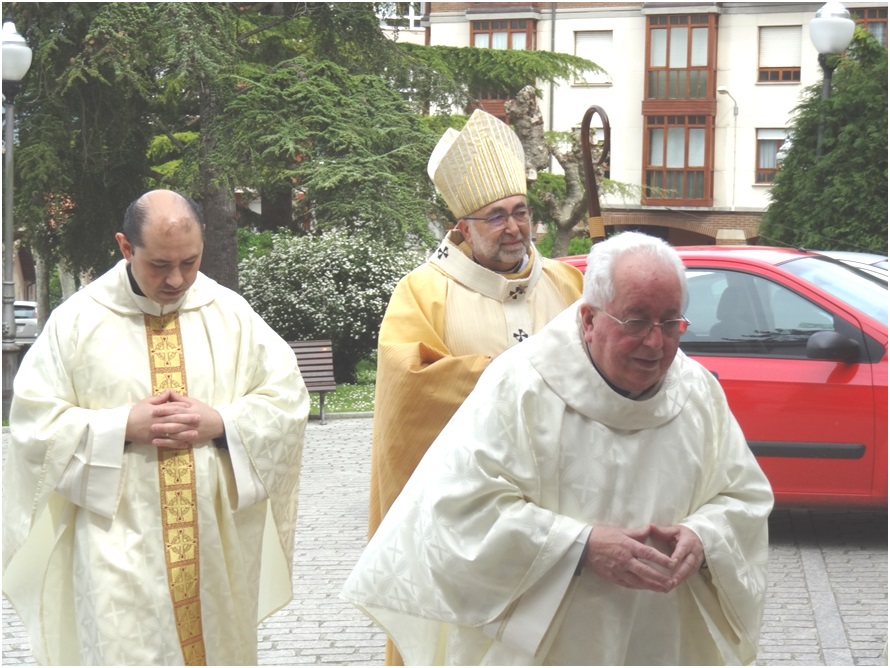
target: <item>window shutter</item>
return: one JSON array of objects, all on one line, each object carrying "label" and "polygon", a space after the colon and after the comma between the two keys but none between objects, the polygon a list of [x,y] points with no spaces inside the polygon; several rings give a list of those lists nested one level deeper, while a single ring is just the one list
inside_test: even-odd
[{"label": "window shutter", "polygon": [[775,140],[784,141],[786,137],[786,130],[782,129],[757,129],[757,140]]},{"label": "window shutter", "polygon": [[[575,32],[575,55],[592,61],[605,70],[610,69],[609,57],[612,51],[612,31],[607,31]],[[574,80],[576,84],[612,84],[611,76],[606,73],[598,73],[588,72]]]},{"label": "window shutter", "polygon": [[800,26],[783,26],[779,27],[760,27],[759,66],[766,68],[777,68],[800,67],[801,63],[801,36],[802,30]]}]

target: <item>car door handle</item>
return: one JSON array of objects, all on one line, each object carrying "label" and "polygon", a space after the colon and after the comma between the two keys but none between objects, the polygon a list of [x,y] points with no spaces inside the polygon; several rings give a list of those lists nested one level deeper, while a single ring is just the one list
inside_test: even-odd
[{"label": "car door handle", "polygon": [[715,378],[719,380],[719,374],[715,371],[708,369],[708,370]]}]

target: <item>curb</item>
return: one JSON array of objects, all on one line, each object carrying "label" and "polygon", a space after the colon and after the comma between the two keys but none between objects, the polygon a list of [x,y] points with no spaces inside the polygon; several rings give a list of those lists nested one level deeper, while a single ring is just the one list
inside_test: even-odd
[{"label": "curb", "polygon": [[[339,419],[349,419],[372,418],[374,414],[373,411],[367,411],[365,412],[354,412],[326,413],[326,420]],[[320,414],[310,414],[308,417],[309,421],[316,422],[320,421]],[[5,434],[9,433],[9,426],[2,426],[2,433]]]},{"label": "curb", "polygon": [[[330,413],[326,412],[325,417],[327,421],[334,419],[346,419],[369,418],[373,418],[373,411],[368,411],[366,412],[344,412]],[[308,417],[309,421],[315,422],[320,421],[320,414],[310,414]]]}]

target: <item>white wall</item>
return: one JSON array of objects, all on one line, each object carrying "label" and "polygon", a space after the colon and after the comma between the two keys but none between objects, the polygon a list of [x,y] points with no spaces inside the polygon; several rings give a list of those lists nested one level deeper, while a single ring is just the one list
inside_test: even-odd
[{"label": "white wall", "polygon": [[[725,86],[739,104],[738,118],[733,116],[733,100],[727,95],[717,95],[714,162],[714,210],[761,211],[768,207],[770,185],[755,185],[756,133],[758,128],[788,128],[805,87],[821,82],[822,72],[809,36],[809,23],[822,3],[724,3],[718,24],[717,86]],[[537,49],[574,54],[575,31],[612,30],[614,51],[608,68],[612,79],[612,85],[578,85],[562,81],[552,93],[549,85],[542,86],[543,97],[539,102],[546,129],[566,131],[580,124],[587,108],[593,104],[603,107],[610,119],[612,147],[610,165],[612,179],[635,185],[642,184],[643,146],[642,102],[644,97],[646,19],[637,7],[560,8],[557,2],[555,27],[553,31],[550,11],[538,13]],[[801,25],[801,83],[757,83],[760,26]],[[469,46],[469,19],[464,11],[431,17],[431,44]],[[604,205],[635,206],[639,201],[603,201]],[[847,2],[847,7],[863,7],[865,2]],[[690,5],[689,12],[696,12],[696,5]],[[504,17],[495,13],[486,18]]]}]

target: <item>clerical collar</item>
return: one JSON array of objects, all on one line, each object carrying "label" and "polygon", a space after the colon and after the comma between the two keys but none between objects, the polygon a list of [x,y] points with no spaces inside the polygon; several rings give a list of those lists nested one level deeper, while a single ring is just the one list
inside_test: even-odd
[{"label": "clerical collar", "polygon": [[128,278],[132,289],[134,293],[138,296],[143,297],[147,297],[138,285],[132,273],[131,265],[127,262],[126,269]]}]

